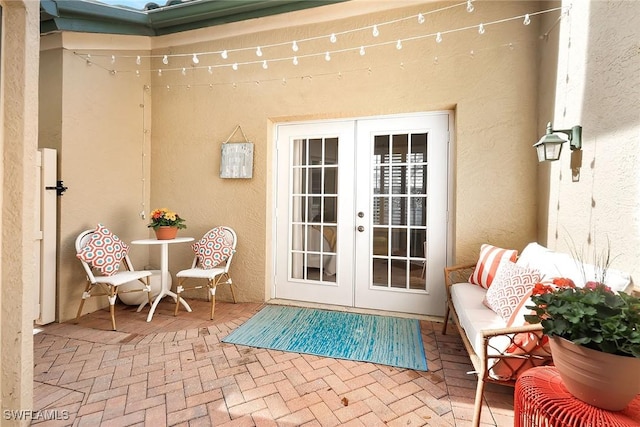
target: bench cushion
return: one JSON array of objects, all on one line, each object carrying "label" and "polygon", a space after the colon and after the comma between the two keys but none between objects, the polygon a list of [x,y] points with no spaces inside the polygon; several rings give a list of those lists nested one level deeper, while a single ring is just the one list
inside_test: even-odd
[{"label": "bench cushion", "polygon": [[[579,261],[575,260],[572,256],[566,253],[558,252],[553,251],[533,241],[527,245],[520,255],[516,263],[521,266],[538,270],[541,274],[541,280],[548,281],[557,277],[563,277],[572,279],[577,286],[583,287],[586,281],[594,280],[598,276],[595,265],[584,263],[581,268]],[[609,268],[606,273],[605,284],[613,290],[617,292],[629,292],[633,285],[631,279],[630,275],[619,270]]]}]

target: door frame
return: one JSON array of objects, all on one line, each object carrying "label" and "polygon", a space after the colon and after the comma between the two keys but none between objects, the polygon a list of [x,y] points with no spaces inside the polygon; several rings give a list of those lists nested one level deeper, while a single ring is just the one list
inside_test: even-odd
[{"label": "door frame", "polygon": [[[267,268],[267,282],[265,288],[265,301],[275,300],[276,288],[276,274],[277,252],[275,248],[277,235],[277,221],[279,213],[286,216],[287,212],[277,213],[278,183],[278,161],[277,130],[279,125],[320,124],[341,121],[355,121],[362,120],[403,118],[433,114],[448,114],[449,120],[449,140],[447,148],[447,215],[446,246],[445,250],[446,264],[450,266],[455,254],[453,243],[455,239],[455,195],[454,191],[455,185],[455,149],[456,145],[455,134],[455,110],[440,110],[406,113],[400,113],[384,115],[346,117],[340,117],[310,120],[279,120],[271,122],[271,145],[270,154],[271,158],[270,185],[271,189],[268,199],[268,214],[270,230],[265,229],[266,239],[270,246],[267,250],[267,259],[270,264]],[[447,303],[443,300],[443,306]],[[301,304],[309,304],[302,301]]]}]

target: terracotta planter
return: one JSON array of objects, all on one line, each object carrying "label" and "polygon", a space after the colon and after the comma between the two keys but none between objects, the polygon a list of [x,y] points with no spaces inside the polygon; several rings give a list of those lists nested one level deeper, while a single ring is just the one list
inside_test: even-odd
[{"label": "terracotta planter", "polygon": [[174,239],[177,235],[178,228],[176,227],[165,226],[161,226],[154,229],[156,236],[157,240],[169,240]]},{"label": "terracotta planter", "polygon": [[640,391],[640,358],[622,356],[602,352],[577,345],[568,340],[558,337],[551,337],[550,342],[553,360],[568,391],[577,398],[591,405],[610,411],[620,411],[628,405]]}]

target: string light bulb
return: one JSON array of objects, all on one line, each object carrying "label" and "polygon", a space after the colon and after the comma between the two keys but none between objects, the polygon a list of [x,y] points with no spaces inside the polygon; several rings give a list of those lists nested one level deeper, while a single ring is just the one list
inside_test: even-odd
[{"label": "string light bulb", "polygon": [[292,43],[292,51],[294,52],[298,52],[299,48],[297,42],[294,40]]},{"label": "string light bulb", "polygon": [[208,72],[209,74],[213,74],[213,70],[212,66],[208,66]]},{"label": "string light bulb", "polygon": [[162,60],[163,64],[167,65],[169,63],[168,56],[166,55],[164,55]]},{"label": "string light bulb", "polygon": [[183,67],[181,72],[183,76],[186,75],[186,68]]},{"label": "string light bulb", "polygon": [[232,66],[232,68],[234,71],[238,70],[238,63],[234,63]]},{"label": "string light bulb", "polygon": [[398,40],[396,44],[396,48],[397,50],[401,50],[403,46],[401,40]]},{"label": "string light bulb", "polygon": [[158,76],[162,76],[162,69],[158,69]]},{"label": "string light bulb", "polygon": [[138,70],[136,70],[136,77],[140,77],[140,71]]},{"label": "string light bulb", "polygon": [[375,25],[373,27],[372,33],[373,37],[377,37],[379,36],[379,32],[378,27],[379,26]]},{"label": "string light bulb", "polygon": [[198,57],[197,54],[194,53],[192,57],[192,61],[194,64],[198,64],[200,62]]},{"label": "string light bulb", "polygon": [[330,61],[331,59],[330,53],[327,51],[325,54],[325,59],[326,61]]},{"label": "string light bulb", "polygon": [[436,39],[435,39],[437,43],[441,43],[442,41],[442,36],[440,32],[437,32],[436,37]]},{"label": "string light bulb", "polygon": [[139,65],[141,64],[141,57],[139,54],[136,58],[136,64]]},{"label": "string light bulb", "polygon": [[91,66],[92,65],[91,56],[92,55],[88,54],[86,56],[86,64],[87,66]]},{"label": "string light bulb", "polygon": [[469,13],[473,12],[475,8],[474,7],[472,3],[472,0],[467,0],[467,4],[466,9]]},{"label": "string light bulb", "polygon": [[366,53],[364,46],[361,46],[359,50],[359,54],[362,56],[364,56]]},{"label": "string light bulb", "polygon": [[268,69],[268,64],[266,60],[264,60],[262,64],[262,68],[264,69]]},{"label": "string light bulb", "polygon": [[111,62],[113,65],[116,61],[116,59],[115,55],[111,55]]},{"label": "string light bulb", "polygon": [[298,57],[296,56],[294,56],[292,61],[293,63],[293,65],[298,65],[299,61],[298,62]]},{"label": "string light bulb", "polygon": [[483,23],[480,23],[478,29],[478,33],[482,35],[483,34],[485,33],[485,29]]},{"label": "string light bulb", "polygon": [[221,52],[221,56],[223,59],[227,59],[228,57],[228,52],[226,49]]},{"label": "string light bulb", "polygon": [[337,42],[337,38],[335,34],[336,33],[332,33],[330,37],[330,41],[331,43],[335,43]]},{"label": "string light bulb", "polygon": [[419,24],[424,24],[425,20],[425,18],[423,14],[421,13],[419,13],[417,19]]},{"label": "string light bulb", "polygon": [[256,56],[261,57],[263,54],[260,46],[258,46],[256,50]]},{"label": "string light bulb", "polygon": [[530,16],[529,14],[525,14],[525,15],[524,19],[523,24],[526,26],[530,25],[531,21]]}]

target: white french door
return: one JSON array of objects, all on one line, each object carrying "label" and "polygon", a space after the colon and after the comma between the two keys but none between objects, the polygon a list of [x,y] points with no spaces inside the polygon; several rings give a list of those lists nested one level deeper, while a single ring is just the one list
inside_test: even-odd
[{"label": "white french door", "polygon": [[277,167],[276,185],[275,298],[413,313],[443,315],[445,298],[442,273],[447,257],[448,138],[450,113],[425,114],[279,125],[276,129]]}]

